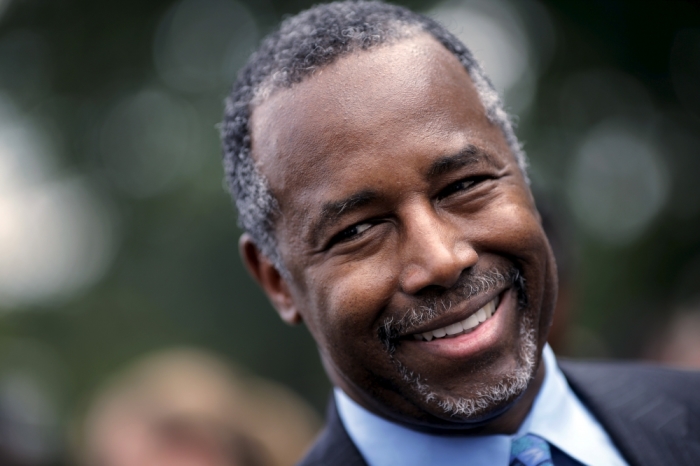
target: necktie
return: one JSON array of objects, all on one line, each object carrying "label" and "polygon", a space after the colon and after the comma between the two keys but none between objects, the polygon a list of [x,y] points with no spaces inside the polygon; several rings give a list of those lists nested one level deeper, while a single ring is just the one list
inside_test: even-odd
[{"label": "necktie", "polygon": [[545,440],[537,436],[530,434],[529,434],[514,440],[511,447],[510,466],[553,466],[552,458],[549,445]]}]

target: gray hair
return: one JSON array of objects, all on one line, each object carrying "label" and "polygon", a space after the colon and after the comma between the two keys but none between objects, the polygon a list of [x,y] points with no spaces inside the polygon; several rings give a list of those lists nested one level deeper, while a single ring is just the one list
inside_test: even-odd
[{"label": "gray hair", "polygon": [[432,19],[398,6],[378,2],[344,1],[316,6],[282,22],[278,30],[268,35],[240,72],[226,101],[224,117],[221,127],[224,170],[229,189],[238,210],[240,227],[247,232],[260,250],[283,274],[286,270],[278,251],[274,228],[279,206],[265,178],[258,170],[251,154],[251,139],[249,123],[253,107],[261,103],[277,89],[288,88],[310,76],[317,70],[352,52],[369,49],[427,32],[459,59],[474,83],[489,120],[500,128],[526,180],[527,158],[514,132],[512,121],[505,110],[498,94],[471,51],[441,25]]}]

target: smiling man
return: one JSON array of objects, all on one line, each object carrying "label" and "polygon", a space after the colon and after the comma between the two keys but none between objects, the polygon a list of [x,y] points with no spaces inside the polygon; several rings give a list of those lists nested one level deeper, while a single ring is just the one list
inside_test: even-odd
[{"label": "smiling man", "polygon": [[245,233],[239,242],[244,261],[283,319],[292,325],[303,321],[317,343],[326,371],[336,388],[325,433],[302,464],[382,465],[407,464],[596,464],[692,464],[700,460],[699,423],[688,421],[700,408],[688,386],[698,387],[699,375],[622,365],[568,365],[563,375],[546,341],[557,292],[556,266],[529,188],[525,158],[500,100],[468,49],[437,23],[402,8],[381,3],[347,2],[319,6],[285,21],[278,31],[267,37],[241,73],[228,101],[222,130],[225,169]]}]

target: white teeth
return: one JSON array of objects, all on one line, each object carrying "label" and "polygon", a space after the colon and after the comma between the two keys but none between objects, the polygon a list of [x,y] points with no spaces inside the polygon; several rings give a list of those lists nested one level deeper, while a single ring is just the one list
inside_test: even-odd
[{"label": "white teeth", "polygon": [[487,314],[487,318],[491,316],[495,311],[497,305],[496,300],[491,300],[484,308]]},{"label": "white teeth", "polygon": [[454,335],[463,332],[463,328],[460,321],[456,323],[446,327],[446,333],[449,335]]},{"label": "white teeth", "polygon": [[480,323],[478,319],[475,315],[472,315],[466,319],[462,322],[462,324],[465,330],[467,330],[475,327]]},{"label": "white teeth", "polygon": [[432,331],[414,335],[414,339],[431,341],[433,338],[438,339],[459,334],[465,331],[469,331],[476,327],[481,323],[490,318],[495,312],[500,301],[499,297],[496,297],[472,315],[462,321]]}]

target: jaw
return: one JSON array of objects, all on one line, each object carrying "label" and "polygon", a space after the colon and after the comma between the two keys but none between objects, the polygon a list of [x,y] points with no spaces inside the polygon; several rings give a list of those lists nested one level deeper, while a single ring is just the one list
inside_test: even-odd
[{"label": "jaw", "polygon": [[[429,432],[462,432],[472,434],[506,430],[513,424],[517,427],[525,416],[540,387],[535,377],[539,360],[539,352],[533,320],[518,309],[517,293],[511,288],[501,294],[501,302],[492,317],[471,332],[452,338],[428,341],[418,341],[412,338],[401,341],[392,356],[383,350],[374,360],[383,362],[370,368],[363,368],[363,373],[346,376],[351,372],[339,370],[336,360],[327,355],[323,355],[324,366],[332,381],[362,406],[388,419],[418,430]],[[523,409],[514,409],[517,404],[527,407],[516,422],[509,421],[511,414]],[[363,387],[373,387],[371,394]]]}]

